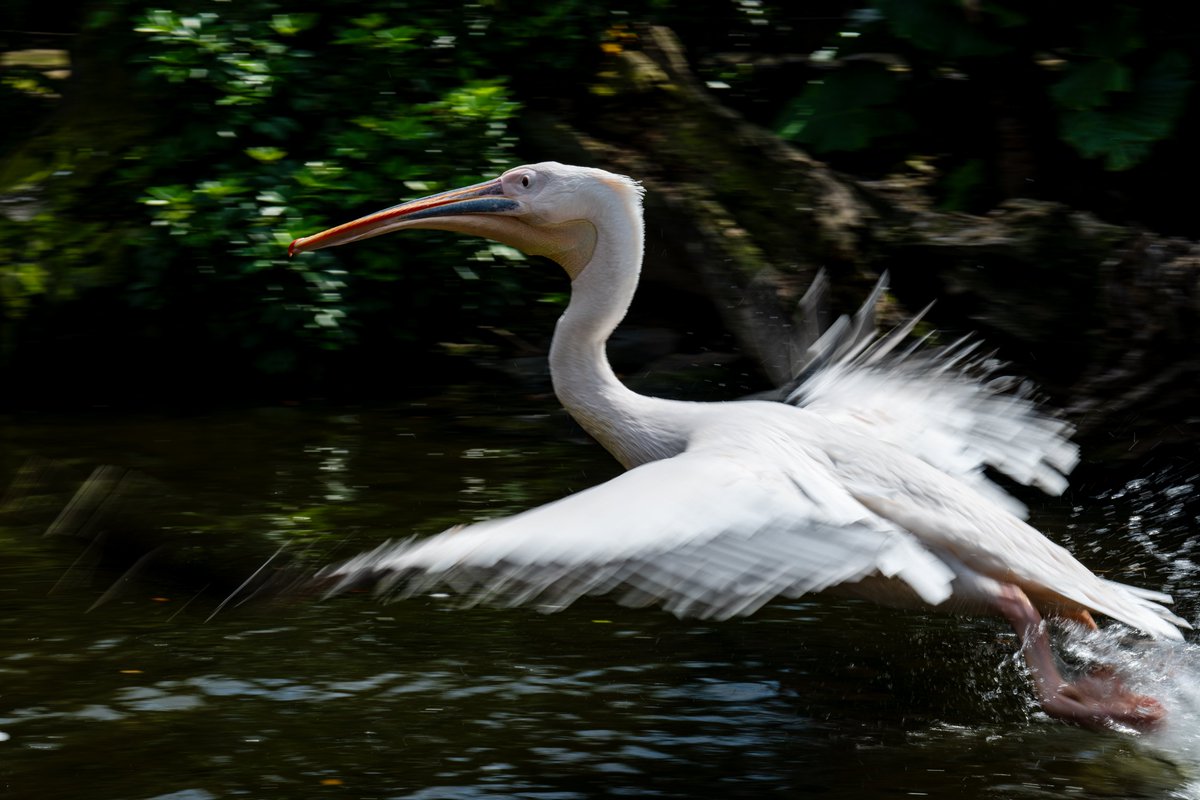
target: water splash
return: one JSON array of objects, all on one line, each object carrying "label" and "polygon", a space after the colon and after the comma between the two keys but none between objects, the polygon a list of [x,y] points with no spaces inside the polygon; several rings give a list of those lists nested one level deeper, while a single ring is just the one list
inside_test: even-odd
[{"label": "water splash", "polygon": [[[1087,530],[1086,538],[1110,548],[1109,554],[1120,564],[1109,577],[1143,585],[1155,585],[1174,596],[1174,611],[1200,629],[1200,491],[1200,476],[1193,465],[1161,469],[1125,482],[1121,487],[1098,495],[1088,509],[1077,508],[1074,514],[1075,528]],[[1186,779],[1171,795],[1186,800],[1200,800],[1200,640],[1194,632],[1182,643],[1154,642],[1138,638],[1119,625],[1096,632],[1069,636],[1063,644],[1063,653],[1085,664],[1110,664],[1132,689],[1157,699],[1168,713],[1162,729],[1138,738],[1138,746],[1149,755],[1172,763]]]},{"label": "water splash", "polygon": [[1131,689],[1157,699],[1166,710],[1166,721],[1160,729],[1141,737],[1142,742],[1179,766],[1194,768],[1195,776],[1200,781],[1200,645],[1193,642],[1161,642],[1137,638],[1127,628],[1115,625],[1098,631],[1071,635],[1063,644],[1063,653],[1085,664],[1103,664],[1111,667]]},{"label": "water splash", "polygon": [[1167,467],[1127,481],[1119,488],[1101,493],[1086,507],[1076,507],[1072,528],[1085,530],[1087,539],[1093,543],[1118,541],[1120,545],[1113,551],[1132,582],[1139,584],[1136,575],[1157,575],[1162,581],[1161,589],[1173,595],[1176,602],[1176,612],[1200,628],[1200,480],[1195,465]]}]

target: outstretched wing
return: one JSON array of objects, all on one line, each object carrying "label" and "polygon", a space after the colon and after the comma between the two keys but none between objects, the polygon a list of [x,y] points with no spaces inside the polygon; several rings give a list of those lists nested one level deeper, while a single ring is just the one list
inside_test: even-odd
[{"label": "outstretched wing", "polygon": [[953,573],[909,534],[870,513],[823,474],[819,466],[799,459],[785,470],[766,468],[731,456],[700,451],[642,465],[603,484],[524,513],[454,529],[426,539],[386,545],[321,572],[317,578],[334,592],[368,583],[381,591],[408,595],[444,586],[466,595],[468,600],[535,605],[553,611],[585,595],[612,593],[625,605],[659,603],[678,616],[725,618],[752,613],[774,597],[795,597],[876,574],[900,578],[931,605],[949,598]]},{"label": "outstretched wing", "polygon": [[982,475],[987,465],[1024,485],[1035,486],[1050,494],[1061,494],[1067,486],[1066,476],[1078,462],[1078,448],[1069,440],[1072,426],[1043,412],[1033,398],[1029,383],[995,375],[997,363],[974,353],[978,343],[961,342],[942,348],[923,348],[907,340],[920,314],[907,324],[883,336],[873,335],[865,308],[857,313],[852,331],[824,347],[813,347],[829,356],[816,358],[794,384],[785,402],[810,409],[834,422],[896,445],[950,475],[955,476],[1023,518],[1025,508]]},{"label": "outstretched wing", "polygon": [[962,475],[988,464],[1020,483],[1035,486],[1051,494],[1060,494],[1068,485],[1065,476],[1077,462],[1077,447],[1069,441],[1070,424],[1041,413],[1026,385],[1004,378],[978,377],[958,368],[958,361],[969,357],[964,347],[931,354],[915,354],[875,364],[836,365],[818,375],[808,384],[805,406],[831,419],[866,424],[909,452],[920,457],[949,474]]}]

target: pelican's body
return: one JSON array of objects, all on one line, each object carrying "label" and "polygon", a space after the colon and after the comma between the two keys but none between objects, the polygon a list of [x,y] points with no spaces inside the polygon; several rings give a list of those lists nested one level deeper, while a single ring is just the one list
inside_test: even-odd
[{"label": "pelican's body", "polygon": [[1004,616],[1019,634],[1042,704],[1051,714],[1086,725],[1152,725],[1162,713],[1156,702],[1094,678],[1070,685],[1058,673],[1038,610],[1092,624],[1090,612],[1104,613],[1158,638],[1178,639],[1186,623],[1162,607],[1169,597],[1103,580],[1022,520],[1023,508],[982,475],[987,464],[1020,481],[1059,494],[1076,456],[1065,424],[1040,415],[1027,399],[961,373],[948,358],[890,362],[864,345],[815,372],[803,385],[804,406],[764,401],[693,403],[640,396],[620,383],[607,362],[604,344],[626,312],[639,280],[643,240],[640,187],[626,178],[590,168],[544,163],[513,169],[493,181],[406,203],[293,243],[294,253],[340,244],[404,228],[436,228],[485,236],[558,261],[572,279],[572,297],[555,331],[549,362],[557,396],[576,420],[630,471],[604,484],[518,515],[455,529],[421,541],[385,546],[322,573],[343,585],[368,579],[409,593],[438,582],[515,603],[534,602],[556,608],[584,594],[615,592],[624,603],[661,602],[674,613],[720,618],[750,613],[774,597],[835,589],[889,604]]}]

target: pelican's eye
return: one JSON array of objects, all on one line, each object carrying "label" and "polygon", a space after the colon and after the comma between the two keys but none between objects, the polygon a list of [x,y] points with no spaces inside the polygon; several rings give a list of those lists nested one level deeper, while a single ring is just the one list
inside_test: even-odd
[{"label": "pelican's eye", "polygon": [[537,190],[538,185],[538,175],[534,171],[526,169],[521,169],[506,174],[503,178],[503,182],[508,190],[515,193],[526,193]]}]

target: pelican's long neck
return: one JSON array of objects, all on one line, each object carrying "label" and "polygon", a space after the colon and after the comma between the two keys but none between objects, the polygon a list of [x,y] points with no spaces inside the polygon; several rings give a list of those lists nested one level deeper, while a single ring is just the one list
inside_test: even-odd
[{"label": "pelican's long neck", "polygon": [[572,294],[566,310],[557,324],[550,352],[550,368],[556,395],[571,415],[626,467],[669,456],[682,450],[682,432],[670,430],[664,414],[657,413],[661,404],[670,402],[637,394],[623,385],[613,371],[606,356],[606,342],[628,310],[637,287],[643,255],[644,229],[640,207],[613,203],[595,220],[596,240],[591,260],[572,278]]}]

